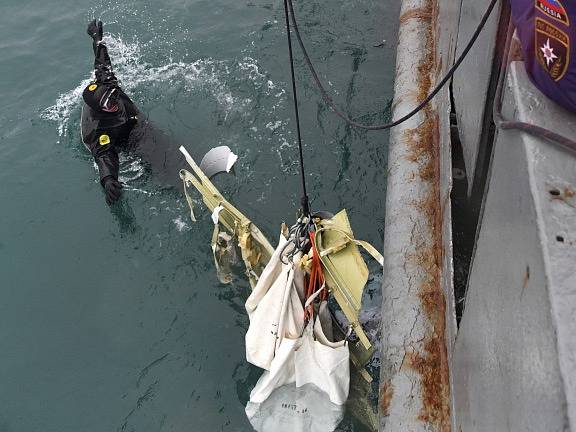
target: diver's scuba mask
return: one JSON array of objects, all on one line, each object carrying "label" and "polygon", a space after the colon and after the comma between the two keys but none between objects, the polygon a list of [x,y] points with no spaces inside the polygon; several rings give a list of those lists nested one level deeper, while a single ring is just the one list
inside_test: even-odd
[{"label": "diver's scuba mask", "polygon": [[113,113],[118,111],[117,94],[117,88],[113,87],[107,90],[101,98],[99,104],[102,111],[106,112]]},{"label": "diver's scuba mask", "polygon": [[99,111],[107,113],[115,113],[119,110],[118,89],[116,86],[109,86],[101,84],[93,83],[86,87],[83,93],[83,98],[87,105],[95,111]]}]

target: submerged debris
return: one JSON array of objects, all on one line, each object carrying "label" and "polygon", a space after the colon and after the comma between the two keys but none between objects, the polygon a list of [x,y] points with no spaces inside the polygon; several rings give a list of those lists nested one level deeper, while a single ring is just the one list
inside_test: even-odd
[{"label": "submerged debris", "polygon": [[[310,218],[299,218],[299,223],[289,230],[283,225],[276,251],[255,225],[223,197],[182,146],[181,150],[194,172],[181,170],[180,175],[184,183],[184,191],[192,212],[193,204],[187,189],[191,184],[199,191],[212,216],[215,226],[212,238],[212,250],[219,280],[224,284],[232,281],[232,265],[237,261],[236,246],[239,247],[253,291],[245,304],[251,324],[246,337],[246,360],[266,370],[252,391],[246,413],[256,430],[282,430],[276,420],[268,417],[281,405],[289,404],[299,423],[309,414],[297,408],[300,402],[308,399],[297,388],[312,384],[325,396],[315,396],[313,407],[325,421],[320,430],[333,430],[342,418],[345,402],[354,416],[371,430],[376,430],[378,416],[370,403],[371,384],[372,378],[364,367],[374,353],[374,349],[359,322],[362,294],[368,278],[368,269],[359,251],[361,246],[382,265],[383,257],[372,245],[355,239],[345,209],[335,215],[323,213]],[[350,324],[348,331],[342,328],[328,308],[328,292],[333,295]],[[349,339],[352,329],[359,338],[355,341]],[[319,272],[316,279],[312,274],[306,281],[306,273]]]},{"label": "submerged debris", "polygon": [[202,171],[209,179],[220,173],[226,172],[230,172],[238,158],[236,154],[234,154],[228,146],[221,146],[213,148],[205,154],[199,166]]}]

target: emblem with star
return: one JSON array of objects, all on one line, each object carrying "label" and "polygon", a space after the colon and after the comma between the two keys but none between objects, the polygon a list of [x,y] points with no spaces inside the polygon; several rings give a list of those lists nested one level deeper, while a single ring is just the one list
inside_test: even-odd
[{"label": "emblem with star", "polygon": [[554,54],[553,49],[550,45],[550,39],[548,38],[546,42],[540,49],[542,51],[546,61],[547,66],[549,66],[554,60],[558,58],[558,56]]}]

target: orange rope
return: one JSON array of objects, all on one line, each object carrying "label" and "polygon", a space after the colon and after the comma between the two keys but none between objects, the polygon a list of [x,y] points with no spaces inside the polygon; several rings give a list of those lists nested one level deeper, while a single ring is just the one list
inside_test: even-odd
[{"label": "orange rope", "polygon": [[[307,289],[305,295],[305,302],[313,295],[325,285],[325,278],[323,273],[321,260],[315,246],[315,233],[311,232],[309,235],[311,241],[312,261]],[[325,288],[324,291],[318,295],[317,299],[313,302],[305,309],[304,316],[306,322],[313,318],[314,312],[314,302],[326,300],[328,296],[328,292]]]}]

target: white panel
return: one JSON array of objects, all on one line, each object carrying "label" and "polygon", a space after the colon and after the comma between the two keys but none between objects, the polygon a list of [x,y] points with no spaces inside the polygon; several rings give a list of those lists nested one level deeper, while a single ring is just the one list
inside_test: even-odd
[{"label": "white panel", "polygon": [[[480,36],[455,75],[453,81],[453,94],[457,118],[470,191],[474,177],[482,128],[482,122],[486,100],[486,96],[490,79],[499,17],[499,5],[497,5]],[[457,49],[457,57],[462,52],[478,25],[491,0],[463,0],[461,10]]]},{"label": "white panel", "polygon": [[[498,132],[483,220],[471,273],[466,305],[457,339],[452,372],[455,384],[455,396],[459,427],[464,431],[519,431],[550,432],[571,430],[568,419],[574,420],[576,363],[576,281],[574,268],[576,263],[576,199],[571,191],[576,190],[576,157],[565,150],[516,130]],[[505,101],[506,116],[547,127],[571,137],[576,136],[576,118],[545,98],[529,81],[520,62],[511,65]],[[557,190],[559,195],[551,195],[550,190]]]}]

